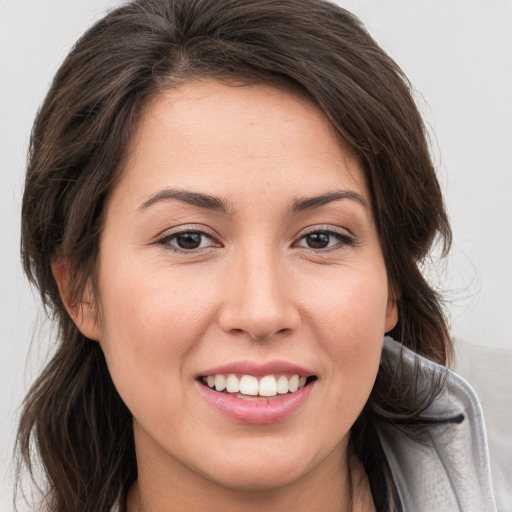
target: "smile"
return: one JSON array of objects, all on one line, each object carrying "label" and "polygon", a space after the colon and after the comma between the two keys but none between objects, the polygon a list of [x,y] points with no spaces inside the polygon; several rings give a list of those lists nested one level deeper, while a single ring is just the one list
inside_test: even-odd
[{"label": "smile", "polygon": [[[299,374],[285,375],[267,375],[260,377],[245,374],[240,376],[231,373],[229,374],[219,374],[202,377],[202,382],[210,388],[218,392],[222,392],[235,395],[241,398],[258,397],[275,397],[279,395],[285,395],[289,393],[294,393],[305,387],[308,382],[308,377],[297,375]],[[309,377],[309,381],[315,378]]]},{"label": "smile", "polygon": [[269,361],[265,363],[258,363],[247,361],[238,361],[208,369],[197,376],[196,381],[196,389],[213,410],[232,421],[239,423],[258,425],[270,424],[285,421],[304,407],[317,383],[318,377],[313,370],[285,361]]}]

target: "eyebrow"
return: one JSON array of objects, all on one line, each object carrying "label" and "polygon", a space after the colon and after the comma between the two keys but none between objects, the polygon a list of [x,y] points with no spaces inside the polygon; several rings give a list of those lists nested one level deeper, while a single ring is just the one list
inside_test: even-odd
[{"label": "eyebrow", "polygon": [[294,201],[289,210],[292,213],[296,213],[311,210],[332,202],[342,200],[350,200],[358,203],[365,208],[369,208],[367,202],[359,193],[349,190],[339,190],[312,197],[299,198]]},{"label": "eyebrow", "polygon": [[[169,188],[160,191],[153,195],[142,204],[138,209],[139,212],[145,210],[155,203],[168,200],[177,200],[195,206],[217,212],[232,214],[234,210],[229,204],[227,200],[206,194],[202,193]],[[358,203],[365,208],[367,208],[367,202],[361,195],[353,191],[347,190],[335,191],[311,197],[299,198],[293,201],[289,209],[289,213],[296,213],[311,210],[322,206],[331,202],[342,200],[350,200]]]},{"label": "eyebrow", "polygon": [[142,204],[138,209],[139,212],[145,210],[154,204],[162,201],[173,200],[177,200],[198,207],[222,213],[226,213],[230,214],[233,210],[227,201],[217,197],[202,193],[169,188],[160,191],[153,195]]}]

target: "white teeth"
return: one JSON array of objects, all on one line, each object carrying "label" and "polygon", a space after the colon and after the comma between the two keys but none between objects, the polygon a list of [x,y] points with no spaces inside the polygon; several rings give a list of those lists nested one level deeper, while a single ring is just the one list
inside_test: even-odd
[{"label": "white teeth", "polygon": [[275,377],[272,375],[268,376],[261,378],[259,384],[259,395],[268,397],[269,396],[275,396],[277,393],[277,385]]},{"label": "white teeth", "polygon": [[298,375],[293,375],[289,380],[289,390],[290,392],[294,392],[298,390],[299,386],[299,379]]},{"label": "white teeth", "polygon": [[207,376],[203,378],[203,382],[216,391],[226,391],[230,393],[252,396],[272,397],[280,394],[293,393],[302,388],[306,385],[307,378],[296,374],[289,377],[282,375],[277,378],[273,375],[267,375],[260,378],[250,375],[244,375],[239,379],[236,374],[230,374],[226,375],[220,374]]},{"label": "white teeth", "polygon": [[233,374],[229,374],[226,379],[226,390],[230,393],[238,393],[240,390],[240,384],[239,380],[237,376]]},{"label": "white teeth", "polygon": [[[226,380],[224,376],[225,375],[219,374],[214,376],[215,389],[218,391],[223,391],[226,387]],[[211,387],[213,386],[208,386]]]},{"label": "white teeth", "polygon": [[284,394],[288,393],[289,389],[288,383],[288,379],[287,377],[283,375],[278,378],[277,383],[277,393],[280,394]]},{"label": "white teeth", "polygon": [[248,375],[243,375],[240,380],[240,393],[247,395],[255,396],[258,395],[258,381],[256,377]]}]

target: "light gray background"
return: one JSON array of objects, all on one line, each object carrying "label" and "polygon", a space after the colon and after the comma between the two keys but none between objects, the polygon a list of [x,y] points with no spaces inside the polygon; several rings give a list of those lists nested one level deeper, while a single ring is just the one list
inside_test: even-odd
[{"label": "light gray background", "polygon": [[[454,334],[458,341],[458,369],[471,380],[482,398],[488,424],[495,482],[501,511],[512,511],[511,435],[512,413],[511,399],[505,397],[512,395],[512,13],[512,0],[337,0],[340,4],[360,17],[377,40],[402,67],[413,83],[418,103],[432,132],[432,145],[454,230],[454,246],[447,264],[428,267],[427,272],[445,294]],[[107,9],[122,2],[112,0],[0,0],[0,392],[0,512],[11,511],[11,454],[18,408],[27,387],[47,358],[51,329],[40,308],[37,295],[31,291],[22,273],[19,261],[19,221],[25,158],[32,121],[52,77],[70,47],[83,31]]]}]

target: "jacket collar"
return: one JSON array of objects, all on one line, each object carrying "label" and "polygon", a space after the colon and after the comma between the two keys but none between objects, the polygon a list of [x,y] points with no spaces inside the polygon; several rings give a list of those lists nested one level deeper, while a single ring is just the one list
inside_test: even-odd
[{"label": "jacket collar", "polygon": [[432,380],[444,374],[445,383],[442,391],[422,415],[429,420],[424,441],[414,440],[407,428],[380,421],[376,422],[377,432],[389,465],[405,512],[495,512],[496,508],[493,496],[484,421],[480,405],[475,393],[467,382],[457,374],[413,352],[387,336],[383,343],[382,361],[394,364],[402,364],[406,375],[418,376],[420,387],[426,388]]}]

